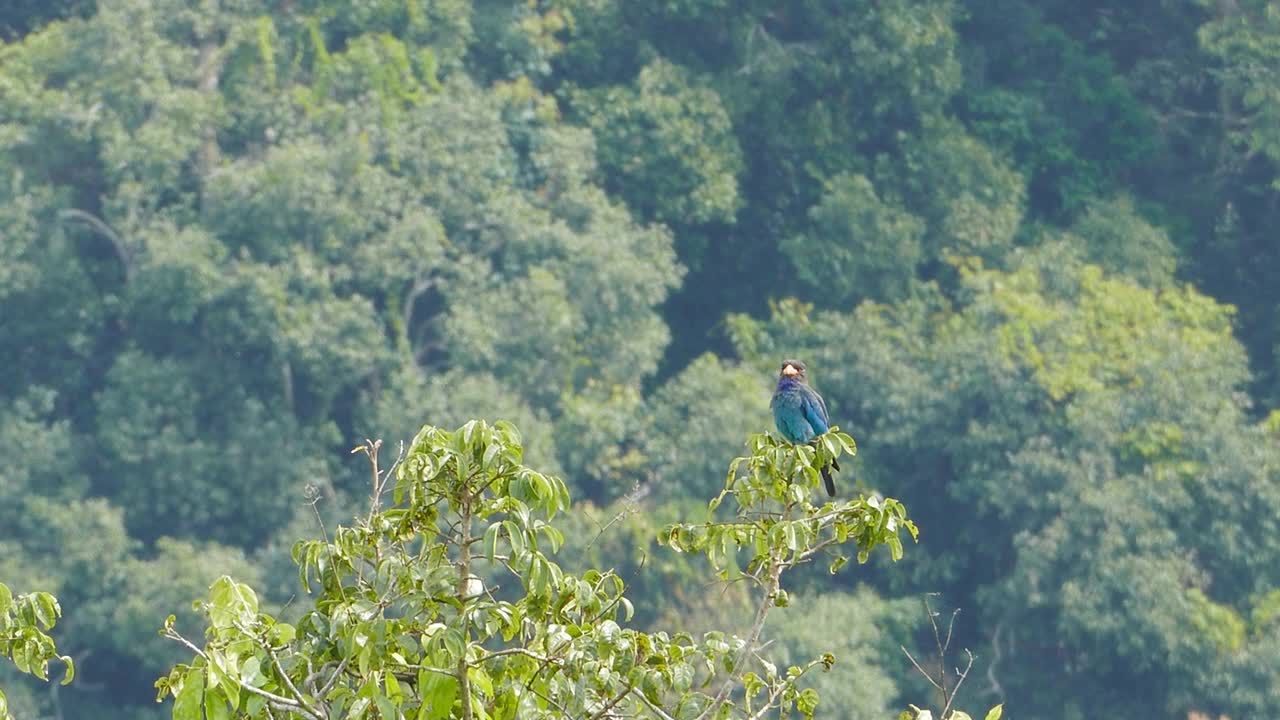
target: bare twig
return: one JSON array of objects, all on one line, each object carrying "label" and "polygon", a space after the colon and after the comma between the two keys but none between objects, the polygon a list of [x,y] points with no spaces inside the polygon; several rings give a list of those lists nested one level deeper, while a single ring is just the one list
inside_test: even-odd
[{"label": "bare twig", "polygon": [[946,703],[940,716],[941,720],[946,720],[947,717],[955,698],[958,694],[961,686],[968,675],[975,660],[973,654],[966,648],[965,653],[968,659],[965,669],[961,671],[956,667],[957,679],[955,685],[947,699]]},{"label": "bare twig", "polygon": [[937,621],[938,613],[933,610],[928,597],[938,593],[927,593],[922,596],[922,603],[934,637],[937,654],[937,676],[931,673],[903,646],[899,646],[916,670],[938,691],[942,709],[938,720],[948,720],[952,707],[962,685],[968,676],[976,659],[970,650],[966,649],[967,663],[964,669],[954,668],[955,682],[952,686],[947,672],[946,657],[952,641],[955,621],[961,611],[957,608],[952,612],[944,635]]},{"label": "bare twig", "polygon": [[945,703],[948,697],[948,683],[945,666],[945,658],[946,646],[941,642],[940,634],[936,619],[938,614],[932,610],[928,599],[930,594],[926,593],[921,598],[932,629],[938,651],[938,665],[939,679],[942,695],[941,699]]},{"label": "bare twig", "polygon": [[368,515],[370,519],[376,514],[380,506],[383,481],[380,474],[378,459],[378,454],[382,444],[382,439],[372,440],[366,439],[363,449],[369,457],[371,476],[371,491],[370,506]]},{"label": "bare twig", "polygon": [[608,522],[603,525],[596,523],[599,528],[597,533],[585,547],[584,550],[589,550],[594,544],[613,524],[630,515],[637,513],[638,509],[636,505],[632,503],[626,503],[621,511],[615,514]]},{"label": "bare twig", "polygon": [[908,658],[915,668],[936,688],[940,691],[943,691],[943,689],[928,671],[924,670],[920,664],[904,646],[900,646],[900,648]]}]

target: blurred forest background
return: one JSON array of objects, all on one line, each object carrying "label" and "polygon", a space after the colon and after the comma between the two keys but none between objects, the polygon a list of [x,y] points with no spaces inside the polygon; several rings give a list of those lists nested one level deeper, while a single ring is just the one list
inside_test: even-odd
[{"label": "blurred forest background", "polygon": [[961,608],[954,644],[979,655],[962,702],[1023,718],[1280,716],[1280,306],[1280,3],[1256,0],[380,0],[7,0],[0,11],[0,342],[0,578],[16,590],[52,590],[66,613],[55,634],[81,671],[68,688],[26,683],[6,668],[0,678],[19,717],[159,719],[152,684],[182,653],[156,634],[168,612],[191,624],[190,604],[222,572],[254,585],[283,610],[297,591],[291,543],[319,533],[312,505],[330,522],[349,520],[367,491],[367,467],[347,451],[366,437],[405,440],[424,422],[453,427],[472,417],[511,419],[524,432],[530,465],[564,475],[576,501],[561,561],[619,568],[644,626],[688,628],[745,624],[737,589],[707,583],[706,567],[652,543],[660,523],[700,516],[748,434],[771,428],[767,401],[782,356],[804,358],[836,421],[863,449],[838,478],[841,493],[877,490],[905,501],[923,534],[902,563],[803,572],[766,635],[797,657],[833,650],[841,663],[813,680],[823,692],[822,718],[881,719],[929,695],[897,647],[927,652],[919,594],[937,590],[940,609]]}]

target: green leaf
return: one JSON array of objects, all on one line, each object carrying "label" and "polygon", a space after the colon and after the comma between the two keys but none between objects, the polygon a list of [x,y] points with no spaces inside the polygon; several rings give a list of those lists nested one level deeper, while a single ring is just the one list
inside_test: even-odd
[{"label": "green leaf", "polygon": [[224,684],[222,688],[207,688],[204,694],[204,702],[205,720],[229,720],[232,713],[223,689],[233,684],[229,682]]},{"label": "green leaf", "polygon": [[442,639],[445,647],[450,657],[450,662],[455,662],[459,660],[463,657],[466,650],[465,642],[461,631],[456,628],[447,628],[442,635]]},{"label": "green leaf", "polygon": [[692,686],[694,678],[694,668],[688,663],[676,663],[671,669],[672,681],[672,689],[681,694],[688,692]]},{"label": "green leaf", "polygon": [[1001,703],[991,708],[985,716],[985,720],[1001,720],[1003,712],[1003,704]]},{"label": "green leaf", "polygon": [[245,684],[254,687],[260,687],[267,680],[261,672],[260,661],[258,657],[254,656],[247,659],[241,667],[240,680]]},{"label": "green leaf", "polygon": [[493,697],[494,693],[494,687],[491,679],[488,673],[482,667],[472,667],[468,669],[468,677],[472,684],[486,696]]},{"label": "green leaf", "polygon": [[485,532],[483,541],[484,545],[485,556],[490,563],[494,562],[497,551],[499,532],[501,528],[501,524],[495,522],[488,527]]},{"label": "green leaf", "polygon": [[292,642],[296,637],[297,632],[295,627],[287,623],[276,623],[271,629],[274,642],[278,645],[283,645]]},{"label": "green leaf", "polygon": [[390,699],[380,693],[376,693],[373,698],[378,708],[379,714],[383,720],[397,720],[399,716],[394,705]]},{"label": "green leaf", "polygon": [[892,535],[887,538],[887,541],[890,547],[891,555],[893,561],[899,561],[903,556],[903,547],[901,542],[896,535]]},{"label": "green leaf", "polygon": [[74,680],[76,673],[75,665],[73,659],[69,656],[63,655],[58,658],[65,664],[65,668],[64,676],[60,684],[66,686]]},{"label": "green leaf", "polygon": [[61,614],[60,609],[56,601],[53,596],[46,592],[36,592],[33,597],[35,608],[36,617],[45,630],[52,628]]},{"label": "green leaf", "polygon": [[449,716],[453,704],[458,692],[458,683],[456,677],[435,672],[423,671],[418,675],[419,692],[423,700],[416,720],[441,720]]},{"label": "green leaf", "polygon": [[818,692],[812,688],[806,688],[801,692],[796,701],[796,707],[805,717],[809,718],[813,717],[820,700]]},{"label": "green leaf", "polygon": [[403,702],[404,693],[400,685],[393,672],[387,670],[384,677],[384,681],[387,696],[396,702],[397,704]]},{"label": "green leaf", "polygon": [[203,720],[204,671],[200,668],[192,668],[183,679],[182,687],[175,699],[173,709],[173,720]]}]

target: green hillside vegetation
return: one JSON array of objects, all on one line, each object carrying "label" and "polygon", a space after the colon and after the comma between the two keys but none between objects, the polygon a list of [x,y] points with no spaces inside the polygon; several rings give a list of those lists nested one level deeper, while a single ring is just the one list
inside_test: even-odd
[{"label": "green hillside vegetation", "polygon": [[[606,605],[620,579],[633,610],[616,634],[593,615],[593,651],[617,658],[615,643],[645,637],[657,676],[615,667],[593,686],[536,686],[572,718],[619,712],[694,718],[712,706],[688,694],[676,633],[749,633],[761,595],[739,576],[758,546],[734,553],[664,529],[703,522],[735,456],[768,456],[769,396],[782,358],[799,357],[859,455],[844,458],[837,502],[866,513],[894,497],[920,526],[920,542],[830,572],[829,562],[790,566],[759,638],[781,673],[832,652],[837,661],[786,684],[757,665],[696,676],[737,682],[721,708],[761,688],[828,719],[890,718],[909,705],[945,706],[901,650],[926,658],[937,649],[920,597],[954,623],[950,665],[977,657],[954,702],[971,713],[1003,703],[1007,718],[1280,717],[1280,219],[1280,9],[1272,0],[848,0],[625,2],[621,0],[17,0],[0,9],[0,370],[0,655],[0,717],[123,720],[221,716],[207,655],[262,619],[295,631],[235,645],[238,678],[308,681],[299,665],[263,671],[273,652],[319,666],[372,716],[445,717],[426,697],[462,697],[447,680],[387,681],[412,665],[460,662],[484,675],[473,717],[537,717],[527,667],[494,659],[505,602],[552,626],[578,610],[543,606],[549,569]],[[484,427],[517,465],[564,486],[545,509],[561,536],[502,581],[485,635],[402,653],[396,669],[314,642],[303,617],[333,619],[335,592],[389,593],[391,575],[365,578],[361,559],[413,544],[374,522],[417,503],[369,508],[369,464],[350,448],[381,437],[383,463],[438,453],[454,436],[412,441],[422,428]],[[421,577],[410,603],[456,621]],[[517,630],[501,642],[550,653],[557,641]],[[418,552],[438,518],[405,516]],[[300,717],[323,717],[316,698],[291,696]],[[325,552],[359,556],[347,566],[317,567]],[[817,483],[794,464],[782,474],[808,488]],[[75,681],[61,686],[60,656],[74,662]],[[583,666],[562,664],[553,675],[583,679]],[[702,645],[698,661],[736,655]]]}]

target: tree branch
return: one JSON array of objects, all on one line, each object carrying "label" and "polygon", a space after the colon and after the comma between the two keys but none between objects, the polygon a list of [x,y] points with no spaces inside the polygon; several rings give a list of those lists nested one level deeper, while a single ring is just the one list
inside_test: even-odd
[{"label": "tree branch", "polygon": [[591,716],[590,720],[600,720],[604,717],[623,699],[630,693],[634,686],[629,680],[625,688],[611,700],[598,712]]},{"label": "tree branch", "polygon": [[456,672],[461,700],[462,720],[473,720],[473,711],[466,648],[468,631],[466,610],[467,600],[467,590],[470,579],[470,553],[468,549],[471,542],[472,503],[474,498],[468,485],[468,479],[460,478],[461,518],[459,525],[459,540],[458,545],[460,553],[458,568],[457,598],[461,606],[458,614],[462,624],[461,632],[464,645],[462,655],[459,659]]},{"label": "tree branch", "polygon": [[675,720],[675,718],[653,703],[640,691],[636,688],[632,688],[632,693],[638,697],[653,713],[657,715],[663,720]]},{"label": "tree branch", "polygon": [[780,585],[780,578],[786,564],[782,560],[771,555],[770,569],[767,588],[756,614],[753,624],[743,647],[740,651],[733,671],[724,683],[711,704],[698,716],[698,720],[705,720],[713,716],[727,700],[732,691],[738,684],[745,671],[746,663],[754,646],[759,639],[767,616],[775,601]]},{"label": "tree branch", "polygon": [[[235,677],[226,676],[226,678],[236,683],[241,689],[264,698],[275,705],[280,709],[298,713],[313,720],[327,720],[322,716],[316,713],[306,706],[290,698],[272,693],[244,683]],[[208,663],[209,659],[207,653],[173,630],[167,630],[164,636],[180,643]]]},{"label": "tree branch", "polygon": [[135,270],[133,257],[122,237],[105,222],[89,212],[73,208],[60,210],[58,215],[59,219],[65,222],[70,221],[78,221],[86,225],[97,234],[107,239],[111,244],[124,269],[126,285],[132,278]]},{"label": "tree branch", "polygon": [[960,688],[970,671],[974,662],[974,657],[970,651],[966,648],[965,652],[968,658],[968,662],[963,672],[956,668],[957,676],[957,681],[948,698],[941,714],[940,719],[946,719],[955,698],[958,694]]}]

